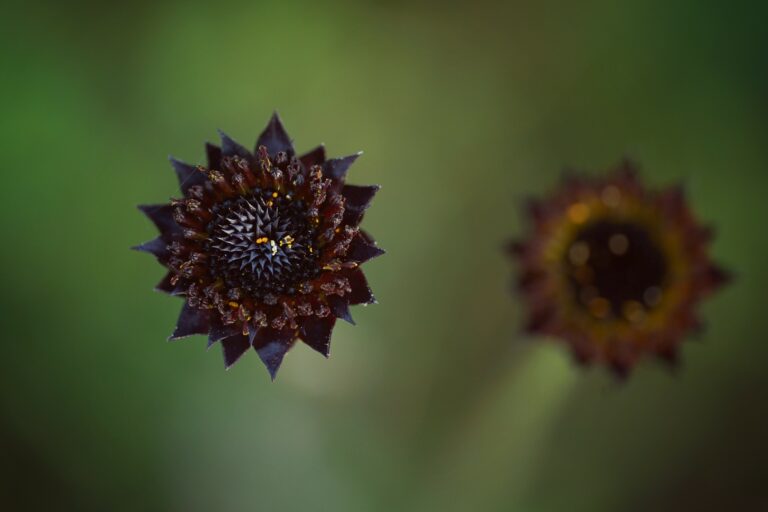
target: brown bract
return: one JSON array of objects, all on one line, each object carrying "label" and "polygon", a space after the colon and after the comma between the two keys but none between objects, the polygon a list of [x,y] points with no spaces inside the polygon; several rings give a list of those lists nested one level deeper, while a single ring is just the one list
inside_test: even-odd
[{"label": "brown bract", "polygon": [[619,375],[625,375],[644,354],[652,354],[672,363],[677,361],[679,343],[701,325],[695,311],[697,303],[727,281],[727,274],[710,259],[708,251],[713,231],[698,222],[686,203],[681,186],[657,191],[649,190],[640,182],[633,164],[626,161],[602,177],[568,176],[560,188],[547,199],[530,202],[526,212],[532,230],[527,239],[510,243],[509,252],[518,261],[520,271],[517,286],[525,299],[529,310],[526,328],[531,333],[555,337],[568,343],[579,362],[587,363],[595,361],[606,363]]},{"label": "brown bract", "polygon": [[360,154],[327,160],[323,145],[299,157],[276,113],[258,139],[253,153],[221,133],[221,146],[206,144],[208,166],[193,166],[170,158],[178,177],[182,196],[166,204],[139,206],[160,231],[160,236],[134,249],[151,253],[169,270],[156,289],[186,299],[171,341],[196,334],[208,335],[210,346],[218,342],[222,347],[227,369],[249,348],[254,348],[274,379],[285,354],[298,339],[328,357],[331,334],[337,317],[353,323],[348,306],[376,302],[359,265],[383,253],[370,236],[358,227],[379,186],[345,185],[346,172]]}]

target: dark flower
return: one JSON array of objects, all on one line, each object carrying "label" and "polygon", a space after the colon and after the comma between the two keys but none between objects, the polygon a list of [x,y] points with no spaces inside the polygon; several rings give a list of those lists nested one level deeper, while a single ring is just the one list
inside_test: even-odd
[{"label": "dark flower", "polygon": [[379,186],[345,185],[346,172],[360,154],[326,160],[323,145],[299,157],[276,113],[257,140],[254,154],[222,133],[220,147],[207,143],[208,166],[192,166],[171,158],[183,196],[167,204],[139,206],[158,228],[161,236],[134,249],[152,253],[169,271],[156,289],[186,298],[171,341],[195,334],[208,334],[208,347],[220,341],[227,369],[246,351],[253,346],[273,379],[286,353],[298,339],[328,357],[331,333],[337,318],[353,323],[348,306],[376,302],[359,265],[384,253],[369,235],[358,227]]},{"label": "dark flower", "polygon": [[565,339],[579,361],[587,363],[597,360],[608,364],[620,375],[625,375],[642,355],[650,353],[670,362],[676,362],[679,344],[688,333],[700,327],[694,308],[699,301],[727,280],[727,274],[710,260],[707,252],[713,231],[698,223],[687,205],[680,186],[658,192],[647,190],[638,179],[634,167],[626,161],[603,178],[568,177],[563,186],[547,200],[530,202],[527,212],[534,232],[527,240],[510,244],[510,252],[519,260],[520,274],[518,285],[529,306],[528,332]]}]

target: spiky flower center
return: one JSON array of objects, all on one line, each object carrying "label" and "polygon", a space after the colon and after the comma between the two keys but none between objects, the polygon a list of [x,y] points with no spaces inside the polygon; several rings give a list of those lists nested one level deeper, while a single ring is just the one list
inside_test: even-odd
[{"label": "spiky flower center", "polygon": [[622,318],[631,322],[641,322],[646,316],[648,311],[660,303],[667,271],[667,262],[662,251],[645,226],[629,222],[597,221],[587,225],[577,234],[566,253],[565,262],[566,271],[577,302],[596,319]]},{"label": "spiky flower center", "polygon": [[212,207],[213,218],[206,228],[209,235],[207,248],[211,258],[210,271],[213,277],[222,279],[229,288],[239,288],[255,298],[263,298],[269,295],[294,294],[301,283],[316,276],[320,271],[315,243],[316,233],[304,202],[271,190],[254,189],[250,195],[226,200]]}]

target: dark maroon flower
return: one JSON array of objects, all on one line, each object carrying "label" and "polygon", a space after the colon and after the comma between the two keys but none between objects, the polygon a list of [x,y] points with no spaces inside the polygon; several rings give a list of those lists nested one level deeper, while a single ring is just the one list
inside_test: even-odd
[{"label": "dark maroon flower", "polygon": [[208,166],[193,166],[171,158],[183,196],[167,204],[139,206],[160,230],[160,237],[134,248],[151,253],[169,270],[156,289],[186,298],[171,341],[195,334],[208,334],[208,347],[220,341],[227,369],[246,351],[253,347],[274,379],[286,352],[299,339],[328,358],[331,334],[337,317],[354,324],[348,306],[376,302],[359,265],[384,253],[369,235],[358,227],[379,186],[345,185],[346,172],[360,154],[326,160],[323,145],[299,157],[276,113],[257,140],[255,154],[221,133],[221,147],[207,143]]},{"label": "dark maroon flower", "polygon": [[657,192],[646,189],[638,179],[634,166],[626,162],[602,178],[570,176],[559,190],[546,200],[530,202],[528,212],[533,232],[527,240],[511,243],[510,251],[520,263],[519,287],[529,306],[528,332],[559,338],[568,342],[579,362],[601,361],[611,366],[618,375],[625,375],[642,355],[650,353],[670,362],[676,363],[679,343],[700,325],[695,313],[696,303],[727,281],[727,274],[710,260],[707,252],[713,231],[697,222],[687,205],[681,187],[675,187]]}]

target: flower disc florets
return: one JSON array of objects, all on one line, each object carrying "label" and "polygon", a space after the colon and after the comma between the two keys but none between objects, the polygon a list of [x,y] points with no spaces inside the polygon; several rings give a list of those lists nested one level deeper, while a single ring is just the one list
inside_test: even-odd
[{"label": "flower disc florets", "polygon": [[303,201],[296,201],[288,194],[281,194],[275,191],[255,189],[251,195],[221,202],[212,208],[214,218],[207,226],[208,239],[205,245],[210,257],[210,272],[214,277],[222,279],[227,287],[241,289],[254,298],[263,298],[269,295],[295,294],[299,284],[318,275],[321,270],[318,264],[320,252],[316,248],[316,229],[308,215]]}]

